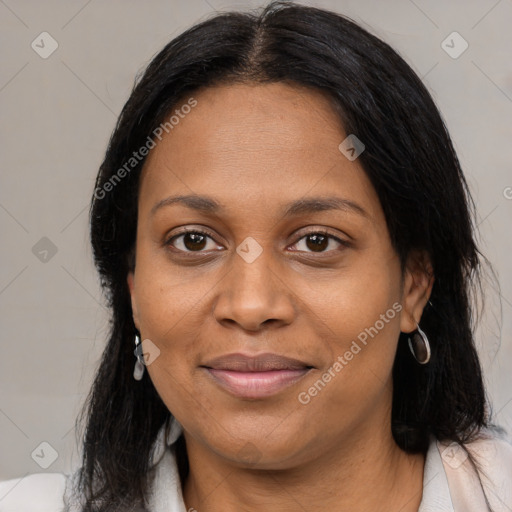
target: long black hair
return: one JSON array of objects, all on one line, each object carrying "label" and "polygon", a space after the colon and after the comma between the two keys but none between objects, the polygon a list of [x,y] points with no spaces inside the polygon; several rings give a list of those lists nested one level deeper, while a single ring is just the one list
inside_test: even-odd
[{"label": "long black hair", "polygon": [[399,447],[410,453],[426,452],[431,437],[463,443],[473,439],[488,421],[485,393],[473,335],[474,325],[473,297],[480,279],[481,256],[474,238],[474,205],[446,127],[428,91],[410,67],[390,46],[341,15],[326,10],[283,2],[273,2],[256,13],[229,12],[214,15],[173,39],[157,54],[139,78],[118,119],[96,181],[90,212],[90,232],[95,262],[112,313],[110,336],[92,389],[79,421],[85,422],[80,487],[87,511],[128,510],[129,504],[141,504],[147,491],[151,449],[159,430],[171,416],[146,373],[140,382],[133,380],[135,330],[126,278],[134,263],[139,178],[144,158],[125,166],[134,153],[147,144],[155,130],[181,101],[204,87],[220,84],[286,82],[323,91],[330,99],[347,134],[354,133],[366,145],[359,161],[379,196],[393,245],[403,266],[412,249],[425,250],[430,257],[436,281],[420,322],[432,345],[432,361],[423,367],[415,362],[408,350],[407,335],[401,332],[393,372],[392,434]]}]

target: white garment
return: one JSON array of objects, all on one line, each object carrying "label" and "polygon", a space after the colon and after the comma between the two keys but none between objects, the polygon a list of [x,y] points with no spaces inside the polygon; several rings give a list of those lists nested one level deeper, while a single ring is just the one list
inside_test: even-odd
[{"label": "white garment", "polygon": [[[425,460],[423,496],[418,512],[489,512],[483,490],[494,512],[512,512],[512,441],[488,432],[488,439],[475,441],[462,448],[455,444],[443,443],[432,440]],[[65,507],[65,499],[70,480],[69,475],[57,473],[38,473],[16,479],[0,482],[0,512],[69,512]],[[148,511],[153,512],[187,512],[183,499],[180,480],[174,450],[166,447],[173,445],[182,432],[182,428],[177,421],[173,421],[169,437],[164,442],[164,429],[160,430],[153,459],[155,476],[150,494]],[[481,472],[481,484],[467,455],[468,450],[479,459]]]}]

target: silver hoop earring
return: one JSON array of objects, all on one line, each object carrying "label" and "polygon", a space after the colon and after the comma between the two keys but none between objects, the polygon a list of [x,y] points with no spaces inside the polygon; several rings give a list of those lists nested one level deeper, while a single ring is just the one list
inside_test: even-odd
[{"label": "silver hoop earring", "polygon": [[136,356],[136,360],[133,374],[133,378],[139,382],[142,378],[144,373],[145,366],[143,358],[142,349],[142,345],[140,341],[140,337],[137,333],[135,336],[135,346],[134,355]]},{"label": "silver hoop earring", "polygon": [[408,339],[409,349],[410,347],[411,352],[418,363],[423,365],[429,363],[431,355],[431,350],[430,345],[428,339],[426,335],[417,324],[417,331],[412,334]]}]

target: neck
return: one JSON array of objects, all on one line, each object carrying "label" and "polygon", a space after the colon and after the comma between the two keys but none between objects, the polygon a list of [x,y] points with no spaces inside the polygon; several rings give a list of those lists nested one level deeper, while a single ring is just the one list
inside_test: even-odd
[{"label": "neck", "polygon": [[424,454],[410,455],[402,451],[395,443],[390,432],[362,433],[359,428],[357,433],[339,442],[337,449],[330,449],[314,458],[286,469],[268,470],[242,468],[231,461],[222,458],[186,436],[188,458],[190,466],[189,474],[182,488],[187,509],[203,512],[237,512],[241,510],[295,512],[299,510],[322,510],[360,512],[371,510],[399,510],[403,512],[417,512],[422,497]]}]

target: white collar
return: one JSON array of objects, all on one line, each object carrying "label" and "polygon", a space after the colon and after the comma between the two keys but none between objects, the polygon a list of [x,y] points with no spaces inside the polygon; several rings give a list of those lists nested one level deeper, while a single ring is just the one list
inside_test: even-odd
[{"label": "white collar", "polygon": [[[153,479],[148,501],[148,510],[151,512],[187,512],[182,493],[181,484],[175,453],[174,444],[183,432],[182,427],[173,416],[170,424],[162,427],[158,434],[153,455],[154,472]],[[165,432],[168,427],[167,437]]]},{"label": "white collar", "polygon": [[423,483],[423,495],[418,512],[454,512],[448,481],[439,450],[437,448],[437,444],[434,438],[431,438],[425,461]]}]

